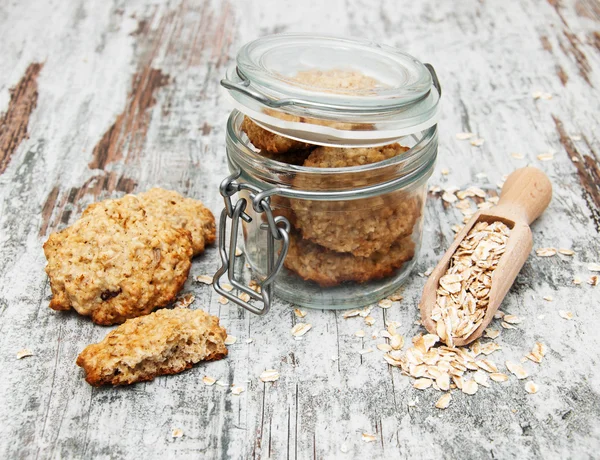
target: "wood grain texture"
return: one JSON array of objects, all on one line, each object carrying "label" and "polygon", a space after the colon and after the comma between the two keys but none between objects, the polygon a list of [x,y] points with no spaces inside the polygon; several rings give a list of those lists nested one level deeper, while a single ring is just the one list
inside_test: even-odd
[{"label": "wood grain texture", "polygon": [[[0,39],[4,46],[0,67],[0,113],[10,113],[12,89],[35,63],[45,63],[37,76],[37,103],[32,105],[26,130],[0,177],[0,364],[5,371],[0,381],[0,458],[570,458],[594,458],[600,441],[599,318],[589,313],[598,310],[598,288],[586,284],[588,263],[599,262],[598,187],[600,48],[600,9],[597,0],[535,0],[440,2],[333,0],[329,2],[180,0],[76,1],[8,2],[0,7]],[[458,394],[445,412],[432,407],[440,394],[415,390],[408,379],[384,363],[379,352],[359,354],[379,342],[368,337],[388,320],[401,321],[400,332],[409,339],[421,329],[415,323],[424,279],[416,275],[405,285],[403,302],[388,310],[373,309],[376,325],[369,329],[360,319],[343,319],[340,312],[313,310],[305,318],[314,328],[298,342],[288,332],[297,321],[289,305],[278,301],[266,317],[256,317],[231,305],[221,305],[212,289],[189,280],[184,289],[197,295],[194,306],[218,315],[230,334],[239,337],[226,360],[199,365],[185,373],[126,388],[89,388],[74,360],[86,345],[100,340],[108,331],[76,315],[48,310],[49,292],[41,246],[49,232],[72,223],[87,203],[158,185],[203,200],[216,215],[221,211],[218,183],[227,173],[224,124],[231,109],[218,83],[241,44],[267,33],[297,31],[362,37],[401,48],[434,65],[444,88],[438,165],[430,183],[444,187],[478,185],[494,193],[502,176],[530,163],[543,169],[553,182],[554,197],[547,211],[532,226],[534,247],[573,247],[575,257],[529,258],[504,302],[503,310],[525,318],[519,329],[503,331],[495,361],[519,360],[538,339],[550,349],[542,365],[526,364],[541,393],[529,396],[515,379],[469,396]],[[426,208],[423,250],[416,271],[433,267],[453,240],[452,225],[461,221],[463,215],[431,195]],[[219,260],[213,247],[193,262],[192,275],[214,273]],[[246,392],[234,397],[226,387],[202,385],[203,374],[246,387]],[[454,135],[469,130],[486,140],[478,149]],[[278,369],[282,377],[275,383],[261,383],[257,377],[268,368]],[[576,318],[568,322],[558,316],[558,309],[571,310]],[[16,351],[28,347],[35,355],[18,361]],[[534,90],[552,93],[552,100],[533,99]],[[554,160],[540,163],[536,156],[554,150]],[[376,442],[362,442],[363,431],[376,435]],[[171,438],[173,428],[183,429],[183,438]],[[580,287],[570,284],[575,275],[585,279]],[[359,328],[368,332],[362,340],[353,335]],[[511,157],[511,151],[524,153],[523,161]]]}]

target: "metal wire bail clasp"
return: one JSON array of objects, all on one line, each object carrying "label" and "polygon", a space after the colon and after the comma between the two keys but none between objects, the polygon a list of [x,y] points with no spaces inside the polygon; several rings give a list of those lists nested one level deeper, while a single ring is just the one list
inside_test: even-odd
[{"label": "metal wire bail clasp", "polygon": [[[223,180],[220,186],[220,194],[224,197],[225,206],[221,213],[218,242],[221,265],[213,278],[213,286],[215,291],[240,306],[258,315],[263,315],[269,311],[272,303],[274,282],[277,275],[281,269],[289,247],[290,222],[282,216],[274,217],[270,205],[270,199],[257,187],[236,181],[242,172],[238,171]],[[241,190],[248,190],[253,209],[260,214],[265,213],[267,222],[260,225],[261,230],[265,230],[267,241],[267,276],[258,284],[260,288],[260,294],[247,286],[235,277],[235,256],[240,218],[249,223],[253,219],[245,211],[249,202],[245,198],[241,198],[233,205],[231,197]],[[231,292],[226,291],[220,284],[220,279],[226,273],[233,287],[249,295],[250,298],[263,303],[262,308],[242,300]],[[232,220],[229,241],[229,254],[227,250],[227,217]],[[277,259],[275,252],[275,240],[282,240],[281,250]]]}]

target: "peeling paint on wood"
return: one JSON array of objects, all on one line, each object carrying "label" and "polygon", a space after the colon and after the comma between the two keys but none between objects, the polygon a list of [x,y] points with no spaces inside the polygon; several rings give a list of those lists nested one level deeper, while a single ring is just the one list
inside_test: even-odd
[{"label": "peeling paint on wood", "polygon": [[[598,155],[592,150],[590,155],[582,155],[575,146],[573,142],[567,133],[561,120],[554,115],[552,117],[555,123],[557,131],[559,135],[560,142],[577,170],[581,186],[585,192],[587,203],[596,227],[597,231],[600,232],[600,168],[598,162]],[[591,149],[590,143],[588,146]]]},{"label": "peeling paint on wood", "polygon": [[28,127],[31,114],[37,105],[38,93],[38,87],[37,78],[43,66],[41,63],[32,63],[28,67],[23,76],[16,86],[10,90],[10,100],[8,108],[6,112],[0,116],[0,174],[4,173],[14,153],[23,140],[28,137]]},{"label": "peeling paint on wood", "polygon": [[127,157],[124,161],[131,160],[130,156],[137,157],[140,153],[143,147],[150,119],[150,115],[147,111],[156,103],[155,92],[160,88],[168,84],[170,78],[160,70],[152,68],[147,68],[133,76],[131,90],[127,98],[128,102],[125,108],[95,147],[92,153],[92,159],[89,164],[90,169],[104,169],[108,164],[116,162],[123,158],[125,148],[127,148]]}]

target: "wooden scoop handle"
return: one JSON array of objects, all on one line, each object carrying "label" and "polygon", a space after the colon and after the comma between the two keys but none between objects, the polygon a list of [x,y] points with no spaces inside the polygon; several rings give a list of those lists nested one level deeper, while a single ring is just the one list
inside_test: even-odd
[{"label": "wooden scoop handle", "polygon": [[512,219],[516,222],[524,222],[529,225],[538,218],[547,207],[551,200],[552,194],[552,186],[547,176],[539,169],[532,167],[525,167],[516,170],[509,175],[502,188],[498,205],[494,209],[495,213]]}]

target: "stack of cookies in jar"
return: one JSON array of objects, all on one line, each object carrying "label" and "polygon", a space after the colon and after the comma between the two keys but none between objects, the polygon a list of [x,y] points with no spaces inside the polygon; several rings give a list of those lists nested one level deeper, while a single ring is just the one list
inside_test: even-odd
[{"label": "stack of cookies in jar", "polygon": [[[345,282],[362,283],[391,276],[414,258],[416,246],[413,234],[420,223],[423,201],[421,194],[402,189],[368,198],[338,201],[320,201],[305,199],[290,199],[279,196],[272,196],[271,206],[275,215],[282,215],[288,219],[292,227],[288,254],[285,260],[285,267],[304,280],[312,281],[323,287],[335,286]],[[374,147],[339,147],[316,145],[282,136],[264,128],[248,117],[244,117],[241,129],[262,156],[280,162],[310,168],[340,169],[339,183],[331,183],[331,175],[323,176],[298,173],[293,180],[293,188],[303,190],[329,190],[358,189],[369,185],[357,167],[379,163],[386,165],[409,150],[409,147],[397,142]],[[300,83],[332,90],[346,89],[367,91],[378,84],[374,79],[356,72],[333,71],[301,71],[294,79]],[[320,124],[344,130],[364,129],[364,125],[355,125],[351,122],[308,119],[299,116],[285,115],[291,121]],[[270,115],[281,118],[282,112],[271,111]]]}]

